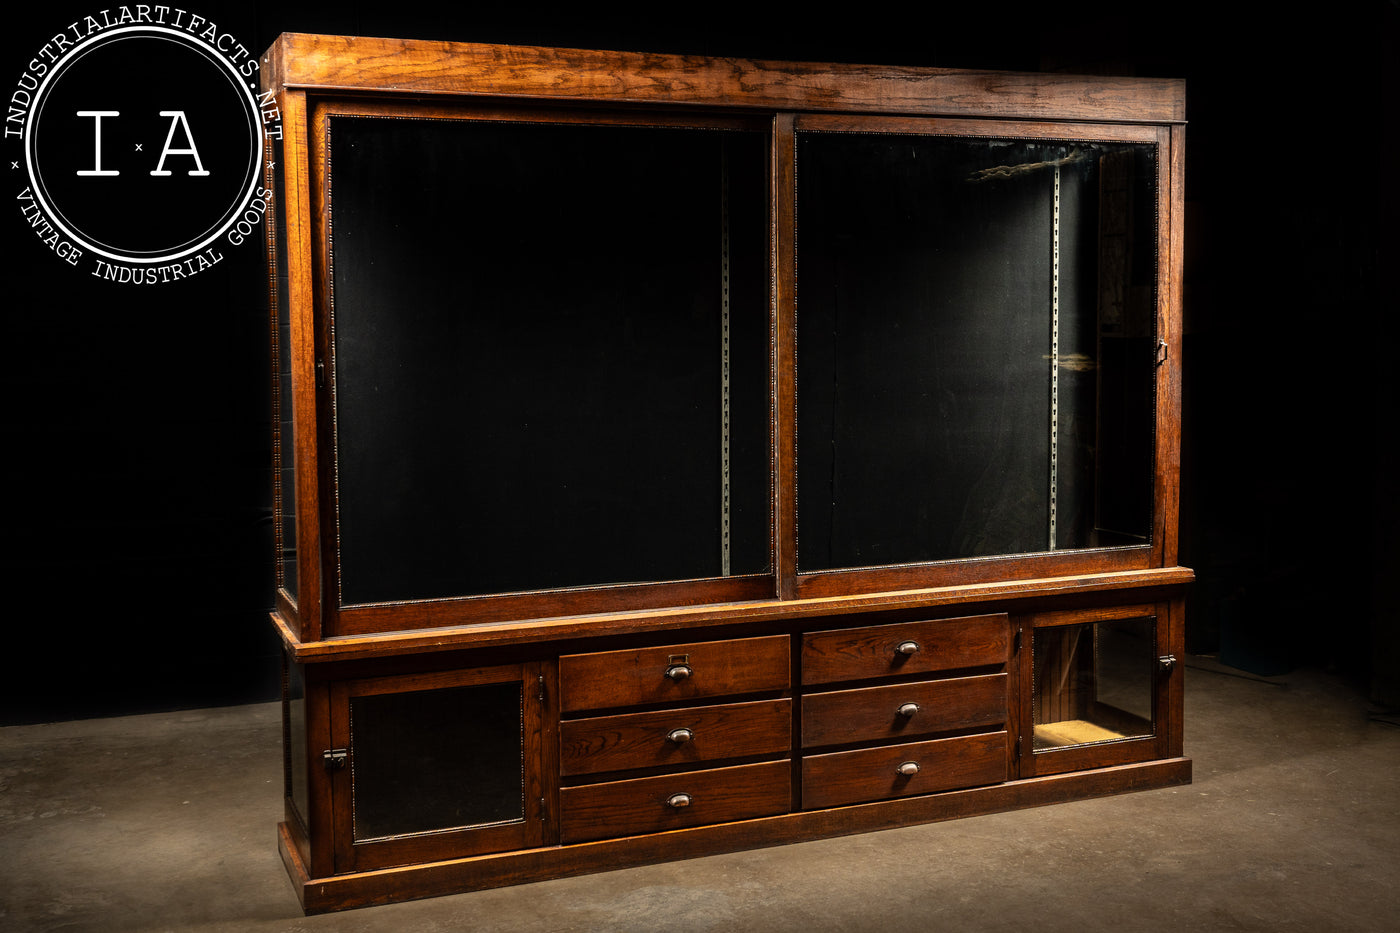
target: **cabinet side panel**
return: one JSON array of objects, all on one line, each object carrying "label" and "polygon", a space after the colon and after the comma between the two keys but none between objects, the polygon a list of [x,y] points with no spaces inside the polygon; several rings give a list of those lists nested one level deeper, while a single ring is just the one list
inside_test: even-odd
[{"label": "cabinet side panel", "polygon": [[301,631],[295,606],[298,577],[296,535],[295,433],[293,416],[287,254],[290,247],[281,214],[284,208],[286,175],[283,154],[283,135],[268,133],[265,139],[264,188],[271,193],[265,216],[272,386],[272,475],[275,581],[279,596],[279,610],[293,631]]},{"label": "cabinet side panel", "polygon": [[794,365],[795,353],[795,284],[796,264],[795,241],[795,119],[790,113],[776,116],[774,128],[772,184],[773,299],[776,318],[776,338],[774,344],[777,442],[775,447],[776,549],[777,590],[779,598],[790,599],[797,595],[796,566],[796,466],[795,422],[796,414]]},{"label": "cabinet side panel", "polygon": [[[304,642],[322,638],[320,568],[316,387],[315,313],[312,280],[312,257],[308,135],[306,102],[304,92],[281,91],[278,102],[283,116],[282,169],[285,181],[279,215],[285,248],[288,333],[285,351],[291,391],[282,397],[282,404],[290,407],[291,447],[296,535],[298,635]],[[284,464],[289,451],[283,443]]]},{"label": "cabinet side panel", "polygon": [[1159,431],[1158,470],[1159,525],[1154,539],[1161,553],[1161,566],[1173,566],[1178,560],[1179,482],[1181,463],[1182,411],[1184,234],[1185,220],[1184,187],[1184,126],[1175,126],[1161,132],[1163,147],[1167,154],[1163,159],[1165,179],[1160,197],[1163,205],[1162,240],[1159,290],[1162,320],[1158,327],[1161,335],[1158,416]]}]

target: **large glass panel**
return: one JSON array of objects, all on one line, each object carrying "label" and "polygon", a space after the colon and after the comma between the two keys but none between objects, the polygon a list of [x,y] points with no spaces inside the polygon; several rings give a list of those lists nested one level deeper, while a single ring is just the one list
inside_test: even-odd
[{"label": "large glass panel", "polygon": [[798,568],[811,571],[1144,543],[1151,526],[1156,235],[1154,149],[1150,146],[877,134],[802,133],[797,148],[797,376]]},{"label": "large glass panel", "polygon": [[[277,550],[277,583],[295,599],[298,591],[296,550],[295,445],[291,367],[291,346],[287,251],[292,247],[283,231],[271,240],[275,254],[273,293],[276,304],[274,348],[275,361],[274,384],[274,488],[275,538]],[[281,159],[282,139],[268,141],[273,148],[275,197],[274,204],[285,204],[285,175]],[[269,224],[285,224],[285,218],[269,213]]]},{"label": "large glass panel", "polygon": [[293,661],[288,653],[284,653],[284,692],[283,697],[285,794],[291,799],[298,814],[306,822],[310,811],[307,766],[307,733],[304,667]]},{"label": "large glass panel", "polygon": [[1157,662],[1154,618],[1141,618],[1038,628],[1033,637],[1033,748],[1043,750],[1154,735],[1153,696]]},{"label": "large glass panel", "polygon": [[697,129],[336,117],[329,132],[338,513],[342,602],[352,604],[615,583],[669,581],[766,572],[770,563],[770,403],[765,134]]},{"label": "large glass panel", "polygon": [[518,682],[354,697],[350,701],[350,757],[353,787],[354,837],[357,841],[516,821],[524,819],[522,689]]}]

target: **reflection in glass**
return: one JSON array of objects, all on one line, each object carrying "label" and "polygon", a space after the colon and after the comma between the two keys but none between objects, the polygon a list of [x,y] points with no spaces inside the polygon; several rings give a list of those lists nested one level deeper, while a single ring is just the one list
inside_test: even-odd
[{"label": "reflection in glass", "polygon": [[797,166],[797,256],[798,566],[807,571],[1143,543],[1150,531],[1156,237],[1154,152],[1151,146],[806,132],[799,136]]},{"label": "reflection in glass", "polygon": [[467,687],[352,697],[350,707],[354,834],[356,841],[518,821],[524,818],[522,689],[518,682]]},{"label": "reflection in glass", "polygon": [[1033,744],[1036,751],[1153,735],[1153,689],[1156,668],[1155,619],[1145,617],[1035,629],[1033,644]]}]

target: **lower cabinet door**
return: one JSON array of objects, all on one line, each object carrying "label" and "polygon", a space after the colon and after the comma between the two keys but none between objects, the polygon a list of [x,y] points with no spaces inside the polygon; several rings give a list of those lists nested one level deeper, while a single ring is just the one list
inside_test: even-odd
[{"label": "lower cabinet door", "polygon": [[1181,674],[1174,653],[1170,619],[1180,612],[1179,604],[1156,604],[1045,612],[1032,616],[1031,663],[1023,666],[1021,688],[1028,698],[1031,727],[1022,734],[1022,776],[1042,776],[1168,757],[1173,754],[1173,733],[1179,738],[1178,704],[1172,701],[1173,683],[1179,688]]},{"label": "lower cabinet door", "polygon": [[664,831],[687,827],[736,821],[787,812],[791,807],[791,761],[784,760],[562,788],[560,792],[560,842],[567,843]]},{"label": "lower cabinet door", "polygon": [[337,747],[326,752],[334,802],[335,858],[337,872],[356,871],[537,846],[544,842],[543,802],[547,794],[543,755],[546,717],[539,683],[542,671],[537,663],[412,675],[399,675],[342,681],[332,686],[332,737]]},{"label": "lower cabinet door", "polygon": [[1004,782],[1007,776],[1008,732],[988,733],[810,756],[802,759],[802,807],[811,810]]}]

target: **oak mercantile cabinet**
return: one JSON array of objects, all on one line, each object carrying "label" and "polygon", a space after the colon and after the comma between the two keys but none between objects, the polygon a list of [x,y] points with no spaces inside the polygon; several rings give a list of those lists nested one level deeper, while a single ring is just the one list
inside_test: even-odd
[{"label": "oak mercantile cabinet", "polygon": [[1182,743],[1183,593],[1194,575],[1176,562],[1180,444],[1184,87],[1181,81],[799,63],[288,34],[266,52],[269,321],[274,368],[277,627],[284,645],[285,812],[279,849],[305,911],[320,912],[1184,783],[1192,776]]}]

